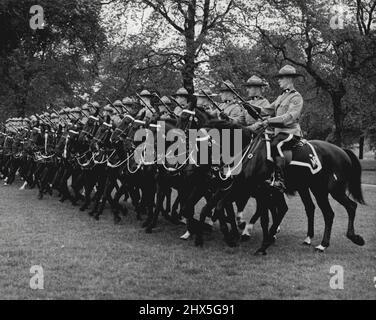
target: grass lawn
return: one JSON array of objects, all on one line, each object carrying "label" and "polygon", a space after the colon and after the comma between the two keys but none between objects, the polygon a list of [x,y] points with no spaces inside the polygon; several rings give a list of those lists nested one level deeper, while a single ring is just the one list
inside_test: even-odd
[{"label": "grass lawn", "polygon": [[[376,255],[375,230],[376,224],[376,188],[364,186],[365,196],[369,206],[360,206],[357,212],[356,229],[366,240],[365,247],[358,247],[345,238],[347,215],[342,207],[332,201],[336,214],[330,247],[325,254],[317,254],[310,248],[300,245],[306,234],[306,219],[300,198],[293,198],[288,200],[290,210],[282,225],[282,230],[275,245],[269,249],[267,257],[252,256],[261,242],[261,230],[258,223],[251,240],[233,249],[226,247],[217,226],[215,231],[206,237],[203,249],[194,247],[193,241],[184,242],[178,238],[185,231],[184,226],[173,226],[161,219],[154,233],[149,235],[144,233],[132,212],[118,226],[114,226],[111,214],[106,210],[99,223],[68,203],[60,204],[56,197],[47,197],[41,201],[37,200],[37,190],[18,191],[19,183],[9,187],[0,186],[0,299],[227,299],[375,299]],[[41,265],[44,270],[44,290],[33,290],[29,288],[30,268],[34,265]],[[332,290],[329,285],[331,275],[329,271],[332,265],[341,265],[344,269],[344,290]],[[315,223],[316,231],[314,246],[320,243],[323,230],[323,222],[321,211],[317,210]],[[250,214],[255,207],[252,199],[247,206]]]},{"label": "grass lawn", "polygon": [[367,184],[371,184],[376,185],[376,171],[362,171],[362,183]]}]

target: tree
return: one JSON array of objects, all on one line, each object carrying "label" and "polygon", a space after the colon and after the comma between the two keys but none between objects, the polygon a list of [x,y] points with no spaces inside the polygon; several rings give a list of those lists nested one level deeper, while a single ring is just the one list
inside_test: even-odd
[{"label": "tree", "polygon": [[156,33],[163,34],[163,30],[167,30],[170,41],[162,46],[157,45],[149,49],[150,54],[154,55],[158,55],[162,58],[169,57],[173,59],[173,64],[181,73],[184,86],[191,95],[194,91],[194,84],[195,72],[200,65],[208,61],[206,56],[211,35],[217,30],[223,27],[229,14],[234,7],[234,0],[216,1],[218,0],[169,0],[165,1],[159,0],[119,0],[125,5],[133,4],[151,12],[150,16],[148,19],[149,23],[143,31],[145,36],[155,37]]},{"label": "tree", "polygon": [[105,36],[100,23],[101,1],[81,0],[70,0],[62,2],[55,0],[41,0],[37,2],[44,10],[44,16],[45,24],[43,29],[33,30],[30,26],[30,9],[36,2],[29,0],[4,0],[0,8],[0,70],[1,76],[0,93],[1,97],[0,108],[9,112],[2,113],[2,117],[13,115],[23,116],[30,111],[36,111],[41,109],[58,98],[70,99],[75,98],[79,102],[80,89],[80,83],[92,80],[97,73],[97,65],[103,47],[105,43]]},{"label": "tree", "polygon": [[[252,19],[256,22],[254,26],[259,32],[262,38],[267,41],[268,45],[287,62],[296,66],[315,82],[316,86],[328,94],[329,100],[327,104],[331,103],[334,126],[333,142],[339,145],[343,145],[343,135],[346,114],[349,110],[345,109],[344,102],[352,77],[362,75],[366,82],[376,78],[376,50],[375,33],[373,28],[374,14],[376,6],[376,1],[363,1],[357,0],[355,7],[349,9],[356,18],[352,21],[347,21],[342,29],[333,29],[330,23],[332,16],[329,4],[319,0],[300,1],[296,0],[283,1],[271,0],[262,1],[257,11],[244,4],[243,9],[247,14],[247,19]],[[277,29],[269,22],[270,18],[279,21]],[[248,28],[242,28],[245,33],[250,32]]]}]

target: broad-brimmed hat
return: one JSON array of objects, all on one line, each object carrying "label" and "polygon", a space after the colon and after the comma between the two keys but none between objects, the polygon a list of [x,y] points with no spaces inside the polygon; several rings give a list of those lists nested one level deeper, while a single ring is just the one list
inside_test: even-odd
[{"label": "broad-brimmed hat", "polygon": [[163,96],[161,99],[162,102],[167,105],[171,105],[173,104],[171,100],[166,96]]},{"label": "broad-brimmed hat", "polygon": [[253,86],[258,87],[267,86],[267,84],[259,77],[255,75],[250,78],[249,78],[245,84],[242,85],[246,87],[251,87]]},{"label": "broad-brimmed hat", "polygon": [[189,96],[189,94],[187,90],[188,89],[183,88],[179,88],[181,89],[178,89],[176,93],[172,95],[175,96],[177,97],[178,96],[184,97]]},{"label": "broad-brimmed hat", "polygon": [[112,105],[108,104],[102,109],[105,111],[113,113],[114,111],[114,109],[110,106]]},{"label": "broad-brimmed hat", "polygon": [[147,90],[143,90],[139,95],[142,97],[151,97],[154,95],[152,94]]},{"label": "broad-brimmed hat", "polygon": [[55,113],[51,113],[50,117],[52,118],[50,119],[54,119],[58,118],[58,115]]},{"label": "broad-brimmed hat", "polygon": [[85,104],[80,108],[83,110],[90,110],[90,108],[89,104],[85,103],[87,104]]},{"label": "broad-brimmed hat", "polygon": [[122,100],[122,104],[125,105],[132,105],[134,104],[134,100],[129,97],[126,97]]},{"label": "broad-brimmed hat", "polygon": [[274,76],[278,78],[285,77],[293,77],[291,78],[299,77],[303,77],[303,75],[298,73],[294,67],[290,65],[286,65],[278,71],[280,72]]},{"label": "broad-brimmed hat", "polygon": [[29,117],[30,121],[35,122],[39,121],[38,120],[36,116],[34,115],[32,115]]},{"label": "broad-brimmed hat", "polygon": [[122,105],[122,102],[119,100],[115,100],[117,101],[113,102],[113,105],[116,107],[120,107],[121,109]]},{"label": "broad-brimmed hat", "polygon": [[81,109],[78,107],[73,108],[71,109],[71,113],[80,114],[81,114]]},{"label": "broad-brimmed hat", "polygon": [[210,88],[205,88],[201,90],[198,90],[200,91],[194,93],[194,96],[199,97],[206,97],[206,95],[202,92],[204,92],[210,97],[214,97],[218,95],[213,93],[212,92]]},{"label": "broad-brimmed hat", "polygon": [[221,84],[221,86],[219,90],[221,92],[225,92],[227,91],[232,92],[225,84],[225,83],[231,88],[236,91],[238,90],[235,86],[231,81],[228,80],[226,81],[225,82]]}]

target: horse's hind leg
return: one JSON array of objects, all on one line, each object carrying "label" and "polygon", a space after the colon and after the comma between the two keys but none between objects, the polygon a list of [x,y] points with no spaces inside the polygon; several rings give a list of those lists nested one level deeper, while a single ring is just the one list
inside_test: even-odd
[{"label": "horse's hind leg", "polygon": [[314,218],[315,206],[313,202],[308,188],[304,188],[298,191],[302,201],[305,208],[306,216],[307,214],[308,226],[307,236],[306,238],[303,242],[304,245],[311,245],[311,240],[314,236]]},{"label": "horse's hind leg", "polygon": [[356,213],[357,205],[354,201],[353,201],[343,192],[338,192],[336,193],[331,193],[331,194],[335,200],[339,202],[342,206],[344,206],[348,214],[349,219],[348,222],[348,228],[346,236],[349,239],[354,243],[362,247],[365,243],[364,239],[359,235],[355,234],[354,223]]},{"label": "horse's hind leg", "polygon": [[317,203],[323,213],[325,225],[323,238],[321,243],[320,245],[316,247],[316,251],[323,252],[330,244],[330,239],[332,226],[334,218],[334,212],[332,209],[328,199],[328,195],[327,191],[317,190],[312,190],[312,191],[317,201]]}]

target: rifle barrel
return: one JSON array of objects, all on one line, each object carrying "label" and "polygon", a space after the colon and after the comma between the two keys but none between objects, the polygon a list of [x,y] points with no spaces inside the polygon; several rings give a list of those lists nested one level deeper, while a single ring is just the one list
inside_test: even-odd
[{"label": "rifle barrel", "polygon": [[154,113],[152,109],[148,106],[143,98],[137,93],[136,92],[137,97],[143,102],[144,106],[146,106],[152,114]]},{"label": "rifle barrel", "polygon": [[113,108],[115,108],[121,115],[121,110],[120,110],[112,103],[108,97],[106,97],[106,99],[110,104]]},{"label": "rifle barrel", "polygon": [[263,119],[259,113],[254,109],[252,105],[248,103],[245,99],[240,96],[240,94],[225,82],[223,82],[229,90],[235,94],[238,98],[239,99],[245,104],[247,104],[254,112],[254,113],[258,115],[258,119],[260,120],[264,120]]},{"label": "rifle barrel", "polygon": [[200,91],[210,100],[210,101],[219,112],[223,112],[222,111],[214,100],[203,90]]},{"label": "rifle barrel", "polygon": [[163,103],[163,101],[157,93],[154,93],[154,94],[159,100],[166,108],[170,115],[175,116],[176,116],[172,111],[167,105],[164,101]]}]

